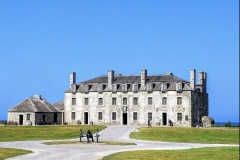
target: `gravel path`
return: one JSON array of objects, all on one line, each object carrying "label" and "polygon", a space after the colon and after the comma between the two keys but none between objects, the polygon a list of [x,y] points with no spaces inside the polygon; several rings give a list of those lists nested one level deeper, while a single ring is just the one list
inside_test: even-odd
[{"label": "gravel path", "polygon": [[[41,143],[46,142],[50,140],[40,141],[29,141],[7,142],[0,142],[0,147],[11,148],[17,148],[31,150],[33,151],[33,153],[9,159],[14,160],[56,160],[62,159],[67,160],[75,160],[83,159],[92,160],[96,160],[100,159],[105,156],[110,154],[124,151],[137,150],[178,150],[185,149],[206,147],[225,146],[231,146],[224,144],[208,144],[186,143],[160,142],[145,141],[132,139],[129,136],[131,132],[138,131],[139,126],[128,125],[124,126],[114,125],[108,125],[107,128],[99,133],[100,135],[99,141],[109,141],[132,142],[138,145],[129,145],[125,146],[113,145],[106,145],[99,143],[89,143],[91,144],[83,143],[75,144],[53,145],[45,145]],[[86,141],[86,137],[82,140]],[[80,140],[78,139],[72,139],[75,140]]]}]

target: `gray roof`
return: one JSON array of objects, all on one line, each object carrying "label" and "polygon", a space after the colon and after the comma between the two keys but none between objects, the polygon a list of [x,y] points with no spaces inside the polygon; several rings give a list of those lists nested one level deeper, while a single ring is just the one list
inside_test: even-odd
[{"label": "gray roof", "polygon": [[32,98],[28,98],[26,99],[15,106],[9,110],[7,111],[10,112],[61,112],[61,111],[51,105],[47,100],[43,99]]},{"label": "gray roof", "polygon": [[64,110],[64,101],[63,100],[58,102],[57,102],[52,105],[54,107],[60,110]]},{"label": "gray roof", "polygon": [[[161,83],[167,83],[167,90],[176,90],[176,83],[181,82],[183,85],[183,90],[191,90],[190,85],[191,84],[187,81],[177,77],[171,74],[165,74],[161,75],[156,75],[152,76],[148,75],[146,79],[147,81],[147,83],[153,83],[153,91],[161,90]],[[97,88],[98,84],[103,84],[104,86],[103,92],[104,91],[111,91],[106,87],[108,83],[108,76],[101,76],[92,79],[81,82],[77,85],[76,86],[76,90],[79,92],[83,92],[84,90],[84,85],[87,84],[90,86],[89,91],[92,92],[97,91]],[[128,91],[132,91],[132,84],[138,84],[139,90],[141,86],[141,76],[134,76],[130,75],[128,76],[116,75],[118,76],[114,76],[114,84],[117,84],[117,91],[122,91],[122,84],[128,84]],[[66,92],[71,92],[71,91],[70,87]]]}]

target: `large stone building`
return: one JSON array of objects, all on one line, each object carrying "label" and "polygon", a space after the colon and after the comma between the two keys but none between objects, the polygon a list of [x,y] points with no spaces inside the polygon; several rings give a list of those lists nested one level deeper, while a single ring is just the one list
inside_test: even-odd
[{"label": "large stone building", "polygon": [[42,98],[41,95],[34,95],[34,97],[31,97],[27,98],[9,110],[8,111],[8,118],[7,122],[8,124],[21,125],[37,125],[56,124],[63,124],[63,112],[58,109],[50,104],[47,100]]},{"label": "large stone building", "polygon": [[196,85],[196,72],[194,69],[190,71],[190,82],[177,77],[170,73],[155,76],[147,75],[147,70],[142,70],[140,76],[124,76],[120,74],[115,74],[113,70],[108,71],[108,75],[98,77],[76,84],[76,73],[74,72],[70,73],[70,88],[65,92],[64,101],[64,122],[70,124],[101,124],[124,125],[147,125],[148,120],[150,119],[152,125],[167,126],[165,125],[184,126],[193,127],[198,125],[203,116],[208,116],[208,106],[207,81],[206,72],[200,71],[198,75],[199,82]]}]

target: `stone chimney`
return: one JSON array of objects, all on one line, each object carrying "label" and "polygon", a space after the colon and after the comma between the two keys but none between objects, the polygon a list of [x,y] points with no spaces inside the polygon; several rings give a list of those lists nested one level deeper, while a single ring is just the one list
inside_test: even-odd
[{"label": "stone chimney", "polygon": [[199,84],[202,85],[202,92],[207,92],[207,87],[206,83],[207,73],[202,71],[199,71]]},{"label": "stone chimney", "polygon": [[147,70],[141,70],[141,87],[146,86],[147,78]]},{"label": "stone chimney", "polygon": [[195,90],[196,82],[196,71],[197,70],[194,69],[190,70],[190,88],[193,90]]},{"label": "stone chimney", "polygon": [[74,85],[76,82],[76,73],[75,72],[71,72],[70,75],[70,89],[73,83]]},{"label": "stone chimney", "polygon": [[108,86],[112,86],[112,85],[114,82],[114,71],[113,70],[109,70],[108,73]]},{"label": "stone chimney", "polygon": [[204,72],[204,89],[206,93],[207,91],[207,74],[208,73]]},{"label": "stone chimney", "polygon": [[42,100],[41,99],[41,95],[34,95],[34,99]]},{"label": "stone chimney", "polygon": [[204,72],[203,71],[199,71],[199,77],[198,75],[199,80],[199,84],[202,85],[203,85],[204,81],[203,83],[204,79]]}]

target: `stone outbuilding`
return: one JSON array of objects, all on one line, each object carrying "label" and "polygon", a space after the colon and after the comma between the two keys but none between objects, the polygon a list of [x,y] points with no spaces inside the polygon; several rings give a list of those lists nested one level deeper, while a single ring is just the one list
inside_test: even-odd
[{"label": "stone outbuilding", "polygon": [[205,127],[211,127],[213,123],[214,124],[215,123],[214,119],[208,116],[203,116],[202,119],[202,126]]},{"label": "stone outbuilding", "polygon": [[24,125],[42,125],[59,124],[63,124],[63,113],[58,109],[54,107],[46,100],[42,98],[41,99],[41,95],[34,95],[33,99],[31,97],[24,100],[9,110],[8,111],[8,117],[7,124]]}]

